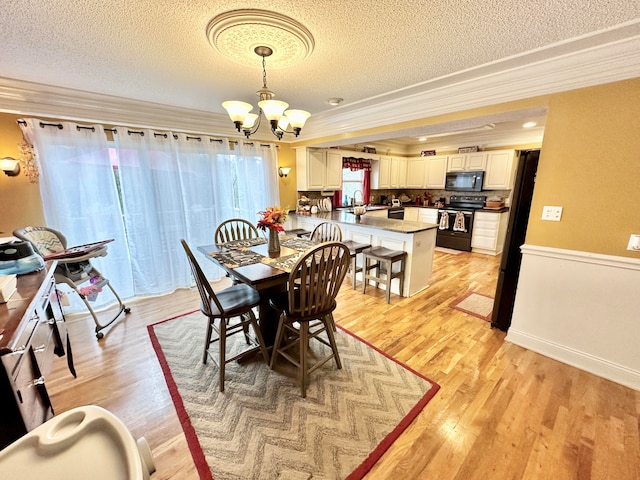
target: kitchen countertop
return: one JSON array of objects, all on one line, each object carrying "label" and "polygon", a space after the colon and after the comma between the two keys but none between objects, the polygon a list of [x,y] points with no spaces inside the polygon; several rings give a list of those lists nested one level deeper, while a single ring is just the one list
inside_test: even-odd
[{"label": "kitchen countertop", "polygon": [[[492,208],[487,208],[477,209],[476,211],[499,213],[508,212],[511,208],[508,206],[504,206],[498,209]],[[435,209],[442,208],[435,205],[426,206],[411,204],[406,204],[402,206],[405,208],[418,208]],[[382,205],[373,205],[371,206],[367,206],[367,211],[373,210],[377,210],[388,209],[392,206]],[[347,211],[352,209],[354,207],[337,207],[336,211]],[[448,204],[443,208],[451,208]]]},{"label": "kitchen countertop", "polygon": [[[410,234],[437,228],[437,224],[426,223],[396,219],[392,219],[363,215],[359,217],[346,210],[336,210],[329,212],[321,212],[310,215],[300,215],[300,217],[308,217],[321,219],[338,223],[364,226],[384,230],[408,234]],[[292,212],[291,216],[297,215]]]}]

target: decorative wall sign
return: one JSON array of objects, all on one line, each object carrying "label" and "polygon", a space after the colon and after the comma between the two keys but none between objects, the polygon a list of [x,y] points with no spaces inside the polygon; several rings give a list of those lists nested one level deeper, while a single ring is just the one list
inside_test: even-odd
[{"label": "decorative wall sign", "polygon": [[468,147],[462,147],[458,148],[458,153],[474,153],[479,151],[479,147],[477,146],[472,146]]},{"label": "decorative wall sign", "polygon": [[435,156],[436,154],[436,150],[425,150],[421,151],[421,156]]}]

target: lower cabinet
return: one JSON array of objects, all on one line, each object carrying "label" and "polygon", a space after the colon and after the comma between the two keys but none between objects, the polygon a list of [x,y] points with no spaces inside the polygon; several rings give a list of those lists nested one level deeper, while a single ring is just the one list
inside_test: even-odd
[{"label": "lower cabinet", "polygon": [[473,252],[495,255],[502,253],[506,236],[508,216],[508,212],[484,212],[480,211],[475,213],[474,217],[471,244]]},{"label": "lower cabinet", "polygon": [[416,207],[405,207],[404,210],[404,220],[417,222],[418,220],[420,208]]},{"label": "lower cabinet", "polygon": [[434,208],[414,207],[405,207],[404,212],[404,220],[420,222],[425,223],[437,224],[438,210]]},{"label": "lower cabinet", "polygon": [[374,217],[387,218],[388,216],[388,210],[386,209],[380,209],[378,210],[368,210],[365,214],[365,215]]},{"label": "lower cabinet", "polygon": [[424,223],[438,224],[438,212],[437,208],[421,208],[419,210],[418,221]]},{"label": "lower cabinet", "polygon": [[48,263],[44,271],[18,276],[17,292],[8,300],[8,308],[0,310],[0,324],[4,325],[6,335],[0,335],[0,424],[0,450],[52,417],[54,412],[47,390],[46,381],[52,369],[54,358],[66,355],[69,369],[75,375],[66,329],[60,306],[53,276],[56,262]]}]

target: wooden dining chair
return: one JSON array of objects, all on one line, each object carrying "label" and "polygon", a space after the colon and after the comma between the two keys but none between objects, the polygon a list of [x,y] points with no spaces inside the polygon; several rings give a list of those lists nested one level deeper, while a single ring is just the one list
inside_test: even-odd
[{"label": "wooden dining chair", "polygon": [[[328,361],[334,359],[338,369],[342,368],[335,340],[332,312],[336,309],[336,297],[348,270],[350,261],[350,253],[347,247],[339,242],[325,242],[307,251],[292,268],[287,283],[287,293],[271,298],[270,303],[280,314],[270,365],[273,370],[279,355],[298,367],[298,376],[301,387],[302,397],[306,397],[309,375]],[[314,339],[331,348],[331,354],[319,360],[313,365],[308,364],[309,341]],[[296,359],[295,347],[298,351]],[[326,339],[320,335],[326,334]]]},{"label": "wooden dining chair", "polygon": [[235,240],[244,240],[254,238],[258,238],[259,234],[257,228],[250,222],[244,219],[234,218],[222,222],[217,228],[215,232],[214,239],[216,244],[220,244]]},{"label": "wooden dining chair", "polygon": [[[201,299],[200,310],[208,319],[208,324],[202,361],[206,364],[208,356],[219,366],[219,391],[224,392],[225,368],[226,364],[259,350],[267,363],[270,359],[258,324],[252,309],[260,304],[260,297],[256,290],[245,284],[234,285],[216,293],[202,271],[186,241],[182,238],[181,243],[186,253]],[[226,344],[227,338],[240,332],[244,333],[247,344],[252,346],[229,358],[226,355]],[[219,351],[217,360],[209,351],[210,345],[219,342]],[[249,330],[250,325],[257,338],[253,338]],[[214,331],[217,336],[212,339]]]},{"label": "wooden dining chair", "polygon": [[[216,229],[214,236],[214,240],[217,245],[236,240],[245,240],[260,237],[257,228],[250,222],[244,219],[238,218],[234,218],[222,222]],[[231,278],[230,274],[226,272],[226,276],[232,279],[232,283],[235,284],[240,283],[237,279]]]},{"label": "wooden dining chair", "polygon": [[322,222],[315,227],[311,233],[310,240],[317,242],[341,242],[342,238],[342,233],[340,228],[337,224],[330,222]]}]

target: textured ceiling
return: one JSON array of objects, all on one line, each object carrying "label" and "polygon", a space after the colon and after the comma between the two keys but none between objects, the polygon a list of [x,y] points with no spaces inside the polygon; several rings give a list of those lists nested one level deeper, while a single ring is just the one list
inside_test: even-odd
[{"label": "textured ceiling", "polygon": [[211,46],[206,34],[207,24],[217,15],[235,9],[258,8],[283,13],[304,25],[315,38],[315,49],[305,61],[286,68],[270,68],[267,59],[267,80],[276,97],[315,114],[332,109],[326,101],[332,97],[342,97],[345,105],[368,101],[386,93],[407,88],[461,71],[638,19],[640,15],[640,2],[612,0],[459,0],[387,0],[365,1],[321,0],[306,2],[287,0],[266,1],[156,0],[113,0],[106,2],[91,0],[3,0],[0,12],[3,27],[0,31],[0,75],[6,78],[35,82],[198,110],[223,113],[221,102],[232,98],[256,104],[255,91],[262,85],[259,57],[254,68],[243,66],[224,57]]}]

